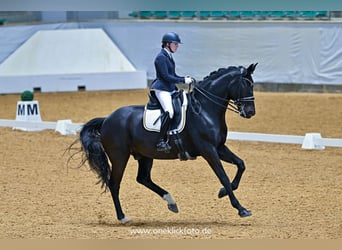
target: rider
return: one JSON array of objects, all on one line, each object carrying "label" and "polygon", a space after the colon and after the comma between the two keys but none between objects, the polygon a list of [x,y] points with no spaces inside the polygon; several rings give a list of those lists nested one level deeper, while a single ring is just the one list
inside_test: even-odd
[{"label": "rider", "polygon": [[155,94],[159,101],[165,113],[162,115],[161,120],[160,139],[157,145],[157,151],[168,152],[171,148],[167,141],[163,140],[166,136],[170,122],[174,115],[174,111],[172,103],[172,94],[178,91],[176,83],[183,83],[190,84],[194,80],[189,76],[178,76],[175,71],[175,63],[171,55],[176,52],[181,41],[179,35],[173,32],[170,32],[163,35],[162,40],[162,49],[156,57],[154,62],[156,73],[156,78],[152,84],[151,89],[155,91]]}]

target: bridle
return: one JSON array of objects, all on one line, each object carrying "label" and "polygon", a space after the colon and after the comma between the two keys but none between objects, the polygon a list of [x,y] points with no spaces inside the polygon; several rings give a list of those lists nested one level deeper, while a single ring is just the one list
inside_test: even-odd
[{"label": "bridle", "polygon": [[[222,108],[227,109],[236,113],[240,114],[244,113],[244,111],[242,107],[244,106],[243,102],[251,102],[255,100],[254,96],[251,96],[239,98],[235,100],[227,99],[217,96],[204,89],[196,85],[192,88],[197,91],[206,98],[215,104]],[[253,83],[250,79],[243,77],[243,79],[248,81],[252,86],[254,84]],[[189,91],[191,88],[191,83],[189,86]],[[220,102],[224,102],[225,104],[220,103]]]}]

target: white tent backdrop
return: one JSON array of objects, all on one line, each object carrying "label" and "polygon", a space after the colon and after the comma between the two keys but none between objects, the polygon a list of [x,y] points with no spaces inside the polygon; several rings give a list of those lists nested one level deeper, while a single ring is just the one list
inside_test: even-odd
[{"label": "white tent backdrop", "polygon": [[15,76],[59,74],[99,73],[97,72],[109,73],[115,71],[135,71],[134,67],[113,43],[108,36],[104,33],[102,29],[71,29],[67,30],[38,31],[25,43],[12,54],[4,63],[0,65],[0,75],[5,76]]},{"label": "white tent backdrop", "polygon": [[39,89],[44,92],[55,91],[74,91],[81,87],[90,90],[140,88],[146,88],[146,72],[142,71],[137,71],[134,67],[105,33],[102,29],[62,29],[60,30],[44,30],[38,31],[3,62],[0,66],[0,89],[2,93],[13,93],[20,92],[26,89]]},{"label": "white tent backdrop", "polygon": [[[148,79],[153,79],[155,75],[153,62],[155,55],[160,51],[160,41],[163,34],[169,31],[174,31],[181,35],[182,43],[174,57],[177,63],[177,72],[181,75],[188,74],[200,80],[213,70],[231,65],[242,65],[247,66],[251,63],[259,63],[254,75],[255,81],[261,83],[286,83],[342,85],[342,23],[328,21],[318,22],[299,22],[295,21],[281,22],[232,22],[180,21],[176,22],[154,21],[112,21],[113,22],[90,23],[70,23],[0,28],[0,68],[14,51],[33,34],[39,30],[78,29],[90,29],[99,28],[103,29],[132,65],[140,72],[146,72]],[[0,85],[0,92],[4,92],[7,86]],[[132,83],[125,81],[127,88]]]}]

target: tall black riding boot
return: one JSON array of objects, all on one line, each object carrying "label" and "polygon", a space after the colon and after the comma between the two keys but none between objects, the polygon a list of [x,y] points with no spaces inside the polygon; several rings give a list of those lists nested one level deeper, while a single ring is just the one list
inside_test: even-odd
[{"label": "tall black riding boot", "polygon": [[166,152],[170,151],[171,150],[171,146],[168,144],[167,137],[167,133],[171,119],[169,116],[169,112],[166,112],[162,115],[161,120],[161,124],[160,135],[161,137],[158,143],[157,144],[157,151]]}]

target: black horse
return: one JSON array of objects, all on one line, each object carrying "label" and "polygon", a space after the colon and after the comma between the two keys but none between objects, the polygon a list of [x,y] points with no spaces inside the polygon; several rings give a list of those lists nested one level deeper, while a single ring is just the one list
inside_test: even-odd
[{"label": "black horse", "polygon": [[[255,115],[252,74],[257,64],[252,64],[247,68],[241,66],[222,68],[213,72],[195,85],[192,91],[186,94],[188,98],[187,121],[183,131],[176,137],[182,141],[182,146],[190,157],[202,156],[209,164],[223,186],[219,192],[219,197],[228,196],[233,207],[238,210],[238,214],[242,217],[250,216],[251,212],[242,206],[232,191],[238,188],[240,180],[245,169],[245,163],[225,146],[228,129],[225,121],[225,114],[230,105],[230,101],[234,102],[235,111],[245,118],[250,118]],[[156,193],[168,202],[168,208],[174,212],[179,212],[176,203],[168,192],[153,182],[151,178],[151,171],[154,159],[175,159],[179,157],[178,147],[172,139],[169,144],[173,147],[170,152],[157,152],[155,146],[159,139],[159,133],[148,131],[143,127],[143,120],[144,106],[126,106],[118,109],[105,118],[95,118],[85,123],[80,132],[79,140],[86,160],[89,164],[91,169],[97,173],[100,180],[105,188],[110,190],[116,211],[118,220],[124,223],[130,221],[123,212],[120,204],[119,195],[120,185],[128,159],[132,154],[138,162],[137,182],[145,186]],[[224,170],[221,160],[237,165],[237,172],[235,178],[231,182]]]}]

